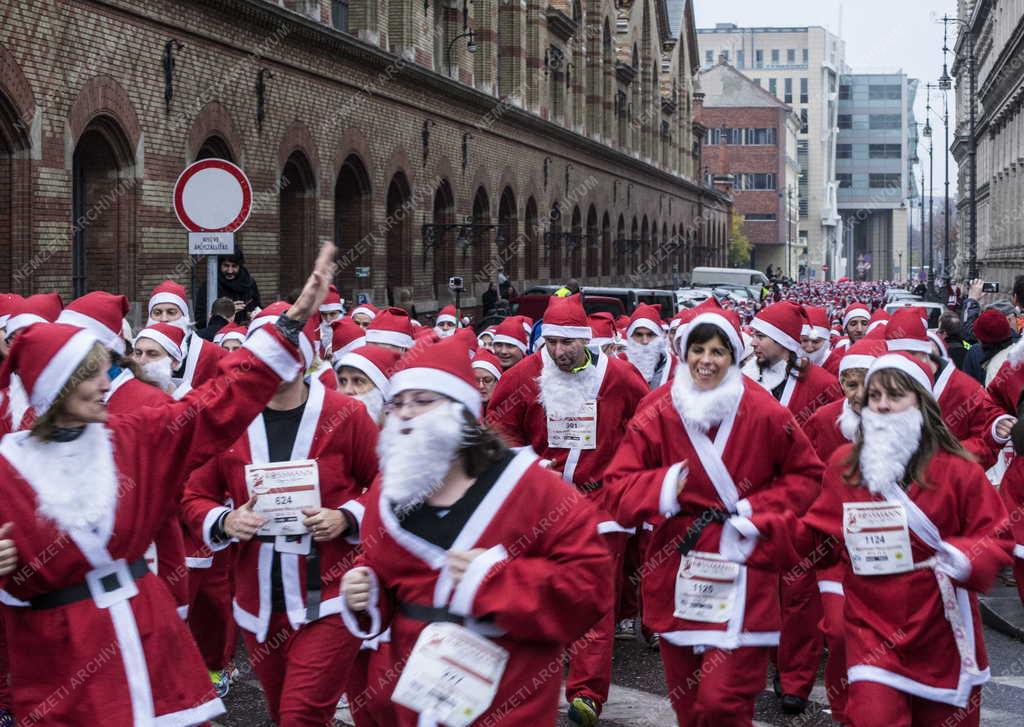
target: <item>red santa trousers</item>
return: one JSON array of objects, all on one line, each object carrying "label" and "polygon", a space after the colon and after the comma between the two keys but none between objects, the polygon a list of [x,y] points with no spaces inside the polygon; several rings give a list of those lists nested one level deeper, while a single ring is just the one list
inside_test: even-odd
[{"label": "red santa trousers", "polygon": [[785,572],[780,580],[780,595],[782,614],[781,634],[776,659],[783,693],[807,699],[814,685],[816,674],[821,661],[824,644],[819,626],[822,616],[822,606],[815,572],[813,568]]},{"label": "red santa trousers", "polygon": [[392,663],[390,642],[380,642],[376,649],[362,649],[359,653],[349,675],[346,688],[350,712],[356,727],[390,727],[398,722],[394,714],[390,697],[401,673],[401,665]]},{"label": "red santa trousers", "polygon": [[674,646],[661,639],[660,648],[671,703],[676,715],[679,727],[750,727],[753,719],[756,697],[764,689],[768,660],[768,650],[764,647],[742,647],[732,651],[710,649],[701,654],[696,654],[693,647]]},{"label": "red santa trousers", "polygon": [[616,622],[625,619],[641,617],[641,601],[640,576],[648,539],[648,532],[638,528],[637,533],[628,538],[623,559],[623,565],[619,572],[621,582],[617,584],[618,593],[616,614],[615,618]]},{"label": "red santa trousers", "polygon": [[601,706],[607,701],[611,680],[612,659],[614,650],[615,612],[618,587],[622,582],[621,576],[628,533],[613,532],[604,534],[604,539],[613,557],[613,571],[616,575],[616,581],[607,585],[607,608],[604,616],[581,637],[569,647],[569,664],[565,692],[567,703],[578,697],[588,697]]},{"label": "red santa trousers", "polygon": [[0,710],[11,710],[11,697],[9,683],[9,662],[6,633],[5,630],[2,610],[0,610]]},{"label": "red santa trousers", "polygon": [[848,690],[844,624],[844,597],[834,593],[820,593],[823,614],[821,629],[824,634],[828,652],[824,674],[825,684],[833,721],[842,724],[846,722]]},{"label": "red santa trousers", "polygon": [[860,681],[850,684],[849,691],[848,719],[853,727],[979,727],[981,710],[981,688],[973,688],[966,709],[913,696],[886,685],[873,682]]},{"label": "red santa trousers", "polygon": [[340,617],[329,616],[303,626],[297,631],[293,629],[285,613],[274,613],[271,617],[265,642],[260,644],[252,633],[242,630],[251,668],[256,672],[264,691],[270,717],[280,727],[321,727],[332,724],[337,704],[345,688],[349,673],[355,661],[361,641],[351,635]]},{"label": "red santa trousers", "polygon": [[209,568],[189,569],[189,606],[188,625],[208,670],[217,671],[225,668],[231,661],[236,648],[237,631],[232,612],[233,576],[235,548],[218,551],[213,556],[213,565]]}]

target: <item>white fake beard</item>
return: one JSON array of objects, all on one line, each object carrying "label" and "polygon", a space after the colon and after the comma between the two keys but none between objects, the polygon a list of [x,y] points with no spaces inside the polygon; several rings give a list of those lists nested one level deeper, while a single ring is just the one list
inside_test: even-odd
[{"label": "white fake beard", "polygon": [[374,422],[379,422],[383,408],[384,402],[384,397],[380,389],[374,387],[369,391],[361,394],[357,394],[353,397],[362,403],[366,409],[369,415]]},{"label": "white fake beard", "polygon": [[677,365],[675,376],[671,385],[671,395],[674,406],[680,417],[689,425],[703,432],[707,432],[711,427],[721,423],[728,415],[738,407],[744,388],[743,376],[735,366],[731,366],[717,387],[710,390],[704,390],[697,388],[693,381],[687,362],[682,360]]},{"label": "white fake beard", "polygon": [[446,330],[439,327],[435,327],[434,330],[439,337],[443,339],[454,335],[456,329],[453,328]]},{"label": "white fake beard", "polygon": [[627,338],[625,345],[627,359],[639,370],[645,381],[650,383],[653,378],[658,364],[664,352],[664,339],[658,338],[646,344],[641,343],[631,338]]},{"label": "white fake beard", "polygon": [[543,367],[537,381],[539,388],[538,400],[544,408],[546,413],[553,414],[563,417],[572,416],[581,412],[588,401],[595,399],[598,392],[599,384],[596,361],[579,372],[571,373],[562,372],[548,355],[542,354]]},{"label": "white fake beard", "polygon": [[118,483],[109,431],[102,424],[88,424],[82,434],[76,439],[69,442],[45,442],[29,436],[25,441],[32,447],[31,466],[37,476],[32,477],[40,515],[51,520],[64,531],[90,529],[98,526],[116,510]]},{"label": "white fake beard", "polygon": [[155,361],[150,361],[143,364],[142,369],[143,373],[147,380],[159,387],[161,390],[166,391],[171,384],[173,369],[170,357],[168,356]]},{"label": "white fake beard", "polygon": [[16,431],[21,429],[21,424],[25,414],[29,406],[28,396],[20,377],[16,374],[12,374],[8,391],[12,430]]},{"label": "white fake beard", "polygon": [[823,365],[830,352],[830,345],[826,342],[816,351],[808,353],[807,351],[802,354],[813,363],[820,366]]},{"label": "white fake beard", "polygon": [[763,367],[758,363],[755,355],[746,360],[742,368],[742,373],[758,383],[769,392],[785,381],[786,377],[787,359],[781,359],[774,364]]},{"label": "white fake beard", "polygon": [[389,414],[380,435],[377,448],[380,464],[382,494],[402,511],[422,502],[439,488],[463,440],[463,406],[456,402],[449,402],[407,421]]},{"label": "white fake beard", "polygon": [[837,420],[840,431],[845,438],[851,442],[855,441],[860,428],[861,418],[850,406],[848,401],[844,400],[841,413]]},{"label": "white fake beard", "polygon": [[903,479],[907,465],[917,450],[920,442],[924,416],[918,408],[912,407],[900,413],[879,414],[864,408],[861,414],[861,431],[864,440],[859,463],[863,481],[872,493],[878,494],[897,484]]}]

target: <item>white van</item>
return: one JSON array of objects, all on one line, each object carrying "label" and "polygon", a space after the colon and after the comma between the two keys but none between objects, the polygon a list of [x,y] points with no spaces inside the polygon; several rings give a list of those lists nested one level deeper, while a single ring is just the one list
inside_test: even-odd
[{"label": "white van", "polygon": [[750,269],[705,267],[695,267],[690,276],[690,284],[694,287],[713,287],[721,285],[736,285],[746,287],[754,293],[755,299],[759,297],[762,286],[768,286],[769,280],[761,271]]}]

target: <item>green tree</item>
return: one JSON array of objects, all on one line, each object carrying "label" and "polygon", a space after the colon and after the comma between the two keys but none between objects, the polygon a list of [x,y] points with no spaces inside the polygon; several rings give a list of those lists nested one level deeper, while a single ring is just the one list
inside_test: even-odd
[{"label": "green tree", "polygon": [[750,263],[751,245],[749,238],[745,235],[743,227],[745,219],[743,215],[733,213],[728,252],[728,262],[731,267],[749,267]]}]

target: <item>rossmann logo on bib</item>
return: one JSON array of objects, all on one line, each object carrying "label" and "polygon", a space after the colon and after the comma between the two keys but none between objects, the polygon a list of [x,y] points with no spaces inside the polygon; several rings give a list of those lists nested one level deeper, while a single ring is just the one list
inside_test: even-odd
[{"label": "rossmann logo on bib", "polygon": [[902,507],[897,506],[866,509],[849,510],[845,527],[848,532],[859,532],[881,527],[890,528],[902,520]]}]

